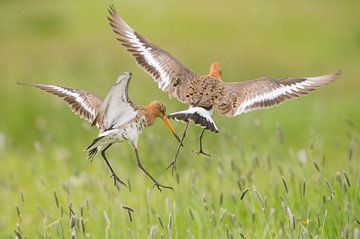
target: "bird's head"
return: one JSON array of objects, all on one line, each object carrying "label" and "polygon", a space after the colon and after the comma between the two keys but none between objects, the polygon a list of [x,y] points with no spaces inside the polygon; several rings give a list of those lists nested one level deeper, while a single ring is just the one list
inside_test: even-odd
[{"label": "bird's head", "polygon": [[215,78],[220,79],[221,79],[222,72],[221,67],[222,66],[218,63],[213,63],[213,65],[212,63],[210,67],[210,71],[209,75]]},{"label": "bird's head", "polygon": [[148,106],[152,114],[156,117],[162,118],[166,116],[166,109],[165,105],[158,101],[155,101],[151,102]]},{"label": "bird's head", "polygon": [[149,126],[153,124],[155,120],[155,118],[161,118],[165,124],[176,138],[180,143],[180,139],[176,133],[175,129],[174,128],[170,123],[166,116],[166,109],[165,105],[158,101],[152,101],[146,108],[146,118],[147,116],[148,126]]}]

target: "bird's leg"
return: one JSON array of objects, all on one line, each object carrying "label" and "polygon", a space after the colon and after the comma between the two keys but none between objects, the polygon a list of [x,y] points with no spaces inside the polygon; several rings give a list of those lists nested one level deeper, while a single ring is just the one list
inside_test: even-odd
[{"label": "bird's leg", "polygon": [[138,151],[136,147],[134,147],[135,154],[137,162],[137,166],[154,182],[154,187],[156,186],[159,190],[160,192],[162,187],[163,188],[173,189],[172,187],[163,185],[157,182],[157,180],[152,176],[150,174],[143,166],[139,158]]},{"label": "bird's leg", "polygon": [[200,147],[199,151],[195,151],[195,153],[199,154],[197,155],[202,154],[206,156],[211,157],[211,155],[207,153],[204,152],[202,146],[202,140],[204,133],[206,129],[204,128],[201,133],[199,137]]},{"label": "bird's leg", "polygon": [[127,186],[126,183],[121,180],[117,175],[113,169],[111,165],[107,159],[105,154],[106,150],[113,144],[110,144],[106,146],[101,152],[101,154],[103,158],[106,163],[112,174],[111,177],[113,177],[114,181],[114,184],[116,187],[117,183],[118,181],[119,183],[125,185],[123,186]]},{"label": "bird's leg", "polygon": [[190,122],[187,122],[185,128],[183,132],[182,137],[179,144],[174,158],[171,162],[166,169],[170,169],[168,168],[172,167],[172,176],[173,174],[176,169],[176,165],[177,157],[179,153],[181,147],[184,139],[185,138],[189,123]]}]

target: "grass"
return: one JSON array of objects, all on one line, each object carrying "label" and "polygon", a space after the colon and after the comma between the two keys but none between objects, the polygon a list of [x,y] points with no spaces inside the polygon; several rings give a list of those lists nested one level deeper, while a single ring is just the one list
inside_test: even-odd
[{"label": "grass", "polygon": [[[211,154],[211,158],[198,156],[191,151],[197,149],[200,129],[190,125],[184,149],[179,156],[177,175],[165,170],[176,150],[176,142],[160,121],[143,133],[139,141],[139,152],[145,166],[160,182],[173,186],[174,190],[157,191],[147,177],[137,168],[131,146],[124,144],[113,146],[109,151],[109,158],[118,174],[129,182],[131,188],[115,189],[106,166],[99,157],[89,163],[83,150],[98,133],[72,114],[65,104],[58,99],[35,89],[17,86],[16,82],[48,83],[86,89],[103,97],[117,76],[124,71],[132,71],[134,76],[130,86],[130,96],[136,103],[145,104],[156,98],[166,104],[169,113],[186,107],[159,92],[156,85],[133,61],[117,42],[107,23],[107,2],[37,1],[27,4],[17,1],[4,1],[0,3],[0,87],[0,204],[0,238],[7,238],[277,238],[359,238],[360,202],[359,188],[360,166],[360,113],[358,104],[360,35],[358,16],[359,3],[355,1],[308,1],[292,2],[284,1],[262,2],[229,1],[225,3],[214,1],[192,1],[170,2],[141,0],[134,2],[114,2],[118,11],[131,25],[146,37],[169,51],[196,72],[207,74],[209,64],[215,61],[222,63],[225,81],[235,81],[251,79],[265,75],[282,76],[318,75],[342,68],[345,74],[339,81],[308,96],[273,109],[249,113],[233,119],[214,116],[221,133],[217,134],[205,133],[204,149]],[[180,133],[184,125],[180,123],[173,123]]]}]

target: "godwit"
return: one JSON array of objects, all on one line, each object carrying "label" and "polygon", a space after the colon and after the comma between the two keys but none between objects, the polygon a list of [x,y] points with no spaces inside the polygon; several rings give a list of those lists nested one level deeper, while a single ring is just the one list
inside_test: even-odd
[{"label": "godwit", "polygon": [[[108,18],[113,31],[115,32],[121,44],[131,53],[138,65],[153,77],[162,91],[167,92],[170,98],[174,97],[183,103],[189,104],[190,108],[186,110],[170,114],[169,118],[186,122],[182,140],[185,136],[188,125],[190,121],[202,127],[203,129],[200,135],[200,148],[198,152],[207,155],[202,149],[202,138],[205,130],[209,130],[218,134],[219,130],[211,117],[214,110],[221,115],[231,117],[255,110],[275,106],[287,100],[296,98],[307,94],[323,85],[325,85],[334,80],[342,73],[340,71],[326,75],[314,77],[280,78],[265,77],[250,81],[225,83],[221,78],[222,73],[220,64],[216,63],[211,64],[209,74],[200,76],[189,69],[167,52],[155,45],[133,30],[117,13],[112,4],[109,9],[110,16]],[[169,167],[172,165],[174,170],[176,164],[176,160],[180,147],[179,147],[174,159]]]},{"label": "godwit", "polygon": [[117,185],[117,182],[126,186],[126,185],[117,175],[105,155],[106,150],[114,143],[118,142],[129,141],[134,150],[138,167],[154,182],[158,189],[171,187],[160,184],[143,166],[139,158],[137,142],[139,136],[144,129],[154,124],[156,117],[161,118],[180,143],[179,137],[176,134],[174,129],[166,118],[166,107],[161,103],[155,100],[146,106],[135,105],[128,97],[128,87],[132,73],[126,72],[119,76],[115,83],[103,100],[94,94],[83,90],[69,88],[51,85],[37,84],[31,84],[19,83],[22,84],[33,86],[57,96],[61,98],[67,102],[73,112],[90,123],[92,126],[96,125],[99,129],[99,134],[86,149],[88,153],[89,159],[93,159],[99,151],[111,172],[114,179],[114,184]]}]

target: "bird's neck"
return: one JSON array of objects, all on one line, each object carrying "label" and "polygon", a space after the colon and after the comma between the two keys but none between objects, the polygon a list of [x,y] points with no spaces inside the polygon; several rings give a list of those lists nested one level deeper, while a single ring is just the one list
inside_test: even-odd
[{"label": "bird's neck", "polygon": [[217,71],[209,71],[211,72],[207,75],[209,76],[216,79],[221,80],[221,73]]},{"label": "bird's neck", "polygon": [[148,105],[144,107],[144,113],[146,121],[146,127],[148,127],[154,124],[154,123],[156,119],[155,113],[153,108]]}]

